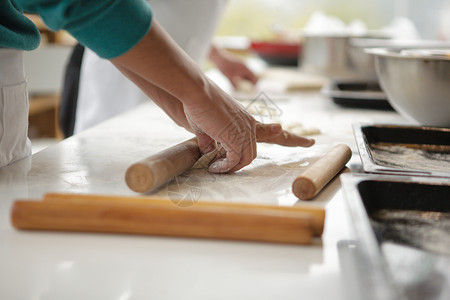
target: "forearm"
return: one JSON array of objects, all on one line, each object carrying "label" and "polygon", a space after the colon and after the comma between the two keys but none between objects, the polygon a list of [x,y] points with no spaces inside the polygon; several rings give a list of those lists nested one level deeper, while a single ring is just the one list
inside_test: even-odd
[{"label": "forearm", "polygon": [[206,77],[194,61],[175,43],[154,19],[151,27],[145,37],[132,49],[126,53],[118,57],[111,60],[116,66],[130,71],[145,80],[159,87],[182,101],[186,105],[196,105],[201,97],[207,92],[209,83]]},{"label": "forearm", "polygon": [[121,72],[132,81],[155,103],[178,125],[185,128],[187,130],[192,132],[192,130],[184,112],[183,104],[175,97],[173,95],[151,83],[143,78],[127,69],[121,67],[117,67]]}]

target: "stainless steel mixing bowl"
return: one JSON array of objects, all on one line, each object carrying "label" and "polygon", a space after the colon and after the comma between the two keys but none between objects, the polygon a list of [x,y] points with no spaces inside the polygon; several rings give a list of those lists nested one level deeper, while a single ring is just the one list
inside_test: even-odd
[{"label": "stainless steel mixing bowl", "polygon": [[366,51],[375,56],[375,63],[377,75],[382,88],[386,94],[391,105],[401,114],[407,118],[420,124],[429,126],[450,127],[450,56],[442,55],[433,55],[411,54],[410,51],[402,53],[403,49],[380,48],[366,49]]},{"label": "stainless steel mixing bowl", "polygon": [[304,46],[299,65],[302,72],[320,75],[332,78],[346,78],[353,77],[354,71],[349,58],[348,49],[349,41],[350,37],[345,35],[304,35]]},{"label": "stainless steel mixing bowl", "polygon": [[360,79],[372,80],[376,79],[376,74],[372,57],[364,52],[366,45],[372,46],[375,43],[384,43],[389,38],[379,33],[372,33],[365,35],[339,34],[311,34],[303,33],[303,50],[300,56],[299,65],[302,72],[321,75],[329,78],[348,79]]},{"label": "stainless steel mixing bowl", "polygon": [[369,80],[376,80],[377,76],[375,66],[375,59],[373,55],[368,54],[365,50],[368,48],[379,48],[402,49],[436,48],[446,48],[450,47],[450,42],[446,42],[435,40],[403,40],[384,38],[378,38],[356,37],[350,39],[348,48],[350,61],[354,71],[360,76],[357,77]]}]

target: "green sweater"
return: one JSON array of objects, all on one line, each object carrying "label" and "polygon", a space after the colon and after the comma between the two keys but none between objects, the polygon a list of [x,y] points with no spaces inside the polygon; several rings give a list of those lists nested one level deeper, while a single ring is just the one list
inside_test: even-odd
[{"label": "green sweater", "polygon": [[147,32],[151,24],[152,12],[145,0],[0,0],[0,47],[27,50],[32,50],[38,47],[40,40],[39,32],[32,22],[22,15],[22,11],[39,14],[49,28],[56,31],[62,29],[66,30],[71,34],[82,44],[91,49],[100,56],[106,58],[114,58],[126,52],[138,43]]}]

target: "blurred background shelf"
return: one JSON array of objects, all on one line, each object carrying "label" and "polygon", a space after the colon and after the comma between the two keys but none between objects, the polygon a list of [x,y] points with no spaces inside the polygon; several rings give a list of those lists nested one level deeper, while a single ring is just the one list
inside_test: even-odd
[{"label": "blurred background shelf", "polygon": [[51,95],[37,96],[30,97],[29,108],[29,137],[32,142],[32,150],[33,154],[50,146],[60,141],[63,137],[58,125],[57,118],[58,105],[60,98],[59,94],[55,94]]},{"label": "blurred background shelf", "polygon": [[58,109],[63,82],[64,70],[73,46],[76,42],[74,38],[64,31],[53,32],[47,27],[39,16],[31,14],[25,14],[37,27],[41,34],[41,44],[37,50],[24,52],[24,60],[29,96],[29,137],[32,142],[32,150],[33,154],[54,144],[63,139],[63,135],[59,127],[57,119]]}]

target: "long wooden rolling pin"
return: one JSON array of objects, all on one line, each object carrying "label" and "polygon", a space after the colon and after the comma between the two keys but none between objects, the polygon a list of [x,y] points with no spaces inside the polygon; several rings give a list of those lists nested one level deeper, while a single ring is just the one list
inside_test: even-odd
[{"label": "long wooden rolling pin", "polygon": [[343,169],[345,165],[350,159],[352,154],[350,148],[344,144],[339,144],[334,147],[322,157],[310,166],[300,175],[294,180],[292,188],[294,194],[301,200],[310,200],[316,196],[329,181],[339,173],[339,171]]},{"label": "long wooden rolling pin", "polygon": [[200,157],[201,155],[196,138],[194,138],[176,145],[138,162],[130,166],[126,171],[125,180],[129,188],[134,191],[140,193],[146,193],[167,182],[174,177],[184,172],[193,166]]},{"label": "long wooden rolling pin", "polygon": [[[122,204],[138,204],[145,205],[149,207],[158,206],[165,206],[169,203],[170,199],[158,199],[139,196],[120,196],[102,195],[80,194],[58,193],[47,193],[43,198],[44,202],[82,204],[109,204],[113,203]],[[234,208],[266,210],[270,211],[274,210],[287,211],[294,211],[308,214],[312,220],[312,231],[315,236],[319,236],[323,233],[325,218],[325,209],[320,207],[304,206],[288,206],[262,205],[242,203],[214,202],[202,201],[197,201],[194,206],[215,207]],[[192,204],[184,205],[181,203],[177,203],[181,207],[186,207]]]},{"label": "long wooden rolling pin", "polygon": [[107,203],[79,201],[64,202],[58,201],[41,201],[19,200],[14,202],[11,214],[11,221],[14,227],[19,229],[118,233],[220,239],[253,241],[296,244],[310,244],[312,240],[312,219],[310,215],[299,211],[287,211],[276,209],[267,209],[226,206],[213,203],[181,208],[168,201],[164,205],[160,203],[143,205],[138,203],[112,202]]}]

